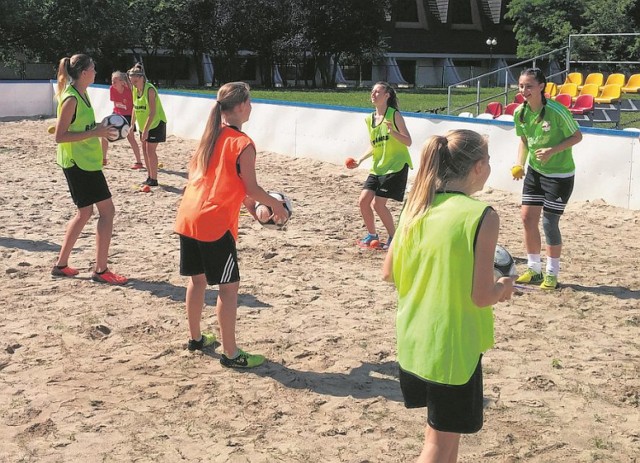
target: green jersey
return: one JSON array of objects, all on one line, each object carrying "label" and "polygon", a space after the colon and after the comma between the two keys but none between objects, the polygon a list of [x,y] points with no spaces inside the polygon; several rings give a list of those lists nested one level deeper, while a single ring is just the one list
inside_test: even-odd
[{"label": "green jersey", "polygon": [[139,130],[143,131],[150,113],[149,102],[149,90],[153,89],[156,95],[155,100],[155,107],[156,109],[154,118],[149,126],[149,130],[156,128],[161,121],[165,122],[167,121],[157,89],[150,82],[145,82],[145,85],[140,95],[137,89],[134,85],[132,91],[133,99],[133,103],[135,114],[135,118]]},{"label": "green jersey", "polygon": [[[560,178],[573,176],[575,172],[575,166],[571,147],[555,154],[544,164],[537,160],[535,153],[539,148],[549,148],[555,146],[579,130],[579,126],[565,106],[553,100],[548,99],[546,104],[544,117],[542,121],[536,122],[540,112],[535,112],[527,105],[522,105],[515,110],[514,121],[517,135],[527,139],[528,149],[527,163],[534,170],[548,177]],[[523,122],[520,122],[520,114],[524,111]]]},{"label": "green jersey", "polygon": [[[98,171],[102,170],[102,152],[101,143],[98,137],[92,137],[80,141],[59,143],[57,146],[57,164],[64,168],[69,168],[76,165],[83,170],[88,171]],[[74,116],[68,130],[70,132],[85,132],[94,129],[96,125],[94,111],[91,105],[88,94],[80,95],[73,85],[68,85],[59,98],[57,109],[57,116],[60,117],[62,106],[67,99],[72,98],[76,99],[76,108]]]},{"label": "green jersey", "polygon": [[373,150],[373,165],[370,172],[375,175],[384,175],[401,171],[406,163],[412,169],[412,163],[408,148],[389,133],[387,126],[384,121],[391,121],[396,130],[395,120],[396,108],[388,107],[385,113],[383,121],[379,124],[375,126],[375,113],[370,114],[366,119],[368,129]]},{"label": "green jersey", "polygon": [[479,307],[471,300],[475,259],[475,243],[479,227],[490,206],[460,193],[437,193],[427,213],[421,217],[408,230],[403,228],[404,220],[402,214],[393,245],[393,275],[398,294],[398,306],[396,320],[398,362],[403,370],[429,381],[449,385],[461,385],[467,383],[474,372],[481,354],[493,345],[493,312],[491,306]]}]

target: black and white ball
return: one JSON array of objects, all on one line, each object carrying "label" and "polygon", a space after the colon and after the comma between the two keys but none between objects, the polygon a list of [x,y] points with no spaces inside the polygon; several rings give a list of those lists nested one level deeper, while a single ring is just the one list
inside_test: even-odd
[{"label": "black and white ball", "polygon": [[512,277],[516,275],[516,271],[515,262],[513,258],[507,250],[501,245],[497,245],[495,250],[494,259],[494,276],[496,280],[502,277]]},{"label": "black and white ball", "polygon": [[292,214],[293,209],[291,200],[284,194],[277,192],[269,192],[269,195],[282,202],[284,207],[288,214],[286,219],[282,222],[274,222],[272,209],[267,205],[256,202],[256,215],[261,225],[267,228],[276,229],[281,229],[286,226]]},{"label": "black and white ball", "polygon": [[106,137],[110,142],[114,142],[125,138],[129,135],[130,127],[127,121],[123,116],[117,114],[113,114],[105,117],[102,121],[102,126],[111,126],[116,129],[118,134],[117,137]]}]

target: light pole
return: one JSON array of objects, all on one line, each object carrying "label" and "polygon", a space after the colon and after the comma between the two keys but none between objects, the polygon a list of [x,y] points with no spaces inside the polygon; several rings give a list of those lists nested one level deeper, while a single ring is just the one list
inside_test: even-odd
[{"label": "light pole", "polygon": [[[495,37],[489,37],[485,42],[488,47],[489,47],[490,55],[489,67],[489,71],[492,71],[493,51],[493,47],[497,45],[498,41]],[[489,84],[489,86],[491,82],[491,78],[488,79]]]}]

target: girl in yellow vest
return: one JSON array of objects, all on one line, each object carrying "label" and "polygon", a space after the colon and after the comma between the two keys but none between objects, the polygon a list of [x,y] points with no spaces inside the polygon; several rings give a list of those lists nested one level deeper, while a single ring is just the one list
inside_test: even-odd
[{"label": "girl in yellow vest", "polygon": [[78,209],[76,214],[68,224],[58,259],[52,270],[52,275],[59,277],[72,277],[78,274],[78,270],[69,266],[68,261],[73,248],[81,232],[93,213],[94,204],[99,212],[96,234],[96,261],[92,281],[118,285],[127,283],[127,279],[108,270],[107,265],[108,253],[111,239],[115,209],[107,183],[102,170],[103,158],[100,137],[116,136],[116,130],[111,127],[96,125],[94,112],[87,91],[88,86],[94,82],[96,71],[92,60],[88,55],[78,54],[70,57],[61,58],[58,69],[56,97],[58,101],[55,135],[57,145],[57,163],[62,167],[74,203]]},{"label": "girl in yellow vest", "polygon": [[189,179],[178,212],[175,229],[180,236],[180,275],[190,276],[186,298],[186,305],[190,336],[188,348],[191,352],[215,344],[216,338],[214,333],[200,331],[201,314],[205,301],[206,285],[219,285],[216,312],[222,339],[223,352],[220,361],[223,366],[235,368],[252,368],[264,363],[264,356],[250,354],[238,348],[235,336],[235,328],[240,275],[238,265],[236,245],[240,207],[244,205],[255,219],[255,201],[271,206],[276,222],[285,219],[288,215],[283,205],[258,185],[255,170],[256,150],[253,141],[241,131],[243,123],[248,121],[251,111],[251,105],[248,85],[242,82],[224,84],[219,90],[200,142],[189,165]]},{"label": "girl in yellow vest", "polygon": [[142,64],[137,63],[127,72],[133,86],[132,93],[134,110],[132,116],[132,124],[137,121],[145,163],[148,173],[148,177],[142,185],[158,186],[158,169],[157,144],[166,141],[166,117],[156,88],[147,81]]},{"label": "girl in yellow vest", "polygon": [[422,152],[420,166],[399,221],[397,233],[386,257],[383,270],[385,280],[394,282],[398,292],[397,327],[397,355],[400,368],[400,382],[406,408],[428,407],[427,424],[423,449],[417,461],[421,463],[456,462],[461,433],[475,433],[481,429],[483,422],[483,403],[481,354],[493,345],[493,314],[491,305],[510,298],[513,290],[513,279],[504,277],[494,281],[493,264],[499,229],[499,217],[491,206],[472,198],[472,194],[482,189],[491,171],[487,143],[484,137],[470,130],[455,130],[444,136],[434,136],[427,141]]},{"label": "girl in yellow vest", "polygon": [[387,82],[377,82],[373,87],[371,93],[371,102],[375,107],[375,111],[365,119],[367,126],[371,145],[361,157],[353,162],[348,163],[347,167],[352,169],[357,167],[366,159],[373,157],[372,167],[369,175],[364,184],[359,200],[359,206],[368,234],[357,243],[368,247],[373,240],[378,241],[379,237],[376,231],[374,211],[378,214],[388,234],[387,247],[392,241],[395,231],[395,226],[393,217],[387,206],[388,198],[403,202],[408,175],[408,171],[412,164],[408,149],[412,141],[404,120],[398,109],[398,102],[395,90]]}]

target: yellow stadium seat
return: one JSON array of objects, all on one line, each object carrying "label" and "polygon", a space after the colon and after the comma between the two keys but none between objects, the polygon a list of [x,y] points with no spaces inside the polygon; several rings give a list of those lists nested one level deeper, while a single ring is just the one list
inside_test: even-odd
[{"label": "yellow stadium seat", "polygon": [[557,95],[558,93],[558,85],[552,82],[547,82],[546,84],[544,93],[549,97],[553,97]]},{"label": "yellow stadium seat", "polygon": [[577,84],[573,83],[565,83],[558,88],[558,94],[567,94],[571,96],[572,97],[577,96],[578,92],[578,88]]},{"label": "yellow stadium seat", "polygon": [[604,87],[600,96],[595,98],[595,102],[598,104],[618,102],[621,97],[621,87],[618,85],[608,85]]},{"label": "yellow stadium seat", "polygon": [[622,92],[627,93],[640,93],[640,74],[632,74],[626,84],[621,88]]},{"label": "yellow stadium seat", "polygon": [[604,86],[599,86],[602,91],[605,85],[617,85],[624,86],[626,79],[624,74],[620,73],[613,73],[615,74],[610,74],[607,78],[605,83]]},{"label": "yellow stadium seat", "polygon": [[[602,73],[591,73],[589,74],[588,74],[585,80],[583,85],[591,84],[595,84],[599,87],[603,86],[604,82],[604,77]],[[578,86],[579,90],[583,86]]]},{"label": "yellow stadium seat", "polygon": [[581,86],[583,81],[583,77],[582,73],[578,72],[573,72],[575,73],[571,73],[567,74],[564,84],[571,83],[573,83],[577,85],[577,86]]},{"label": "yellow stadium seat", "polygon": [[600,90],[598,86],[594,84],[585,84],[580,91],[578,95],[572,97],[572,101],[575,102],[580,95],[591,95],[595,98],[599,96]]}]

